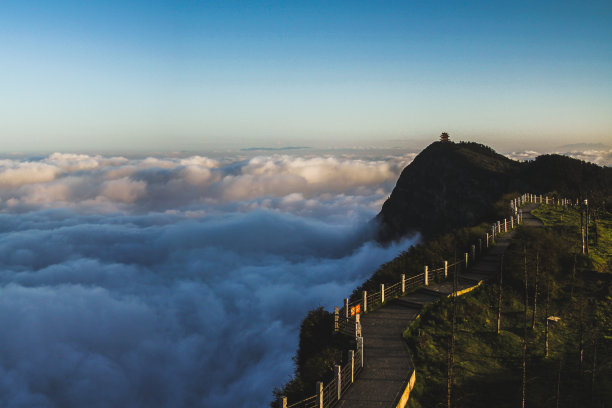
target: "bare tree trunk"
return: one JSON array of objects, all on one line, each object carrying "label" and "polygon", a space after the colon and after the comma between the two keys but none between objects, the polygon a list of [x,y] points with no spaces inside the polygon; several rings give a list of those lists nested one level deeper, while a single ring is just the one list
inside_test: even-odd
[{"label": "bare tree trunk", "polygon": [[550,292],[550,278],[548,278],[547,283],[547,298],[546,302],[545,319],[545,357],[548,357],[549,353],[549,322],[548,318],[549,314]]},{"label": "bare tree trunk", "polygon": [[503,286],[503,266],[504,256],[502,253],[501,258],[500,268],[499,279],[499,286],[498,307],[497,329],[497,334],[499,335],[501,331],[501,317]]},{"label": "bare tree trunk", "polygon": [[573,263],[572,276],[571,287],[570,300],[573,299],[574,293],[575,282],[576,274],[576,263],[577,255],[578,254],[574,253]]},{"label": "bare tree trunk", "polygon": [[559,408],[560,396],[560,391],[561,375],[562,365],[562,361],[560,358],[559,363],[559,365],[557,379],[556,399],[556,408]]},{"label": "bare tree trunk", "polygon": [[539,282],[539,250],[536,254],[536,264],[535,285],[533,299],[532,323],[532,330],[535,329],[536,318],[537,308],[538,284]]},{"label": "bare tree trunk", "polygon": [[593,342],[594,346],[593,357],[592,371],[591,388],[591,407],[595,407],[595,387],[596,373],[597,351],[597,339],[594,339]]},{"label": "bare tree trunk", "polygon": [[524,245],[524,282],[525,286],[524,305],[524,317],[522,351],[522,408],[526,407],[525,406],[526,398],[526,354],[527,344],[526,340],[527,332],[527,321],[528,299],[528,280],[527,263],[526,248]]},{"label": "bare tree trunk", "polygon": [[[447,389],[447,408],[450,408],[452,404],[452,388],[454,380],[454,374],[453,370],[454,366],[455,339],[456,333],[457,295],[458,280],[457,269],[457,265],[454,266],[453,281],[452,300],[453,304],[452,323],[451,335],[449,351],[448,356],[448,366]],[[456,263],[456,251],[455,253],[455,265]]]},{"label": "bare tree trunk", "polygon": [[452,383],[451,378],[452,374],[451,359],[451,354],[452,334],[450,339],[449,337],[449,339],[447,357],[447,408],[451,408],[451,395]]},{"label": "bare tree trunk", "polygon": [[527,346],[525,338],[523,339],[522,350],[522,408],[525,408],[526,396],[526,350]]},{"label": "bare tree trunk", "polygon": [[586,206],[586,220],[585,218],[586,223],[585,234],[586,234],[585,238],[586,248],[586,254],[589,254],[589,231],[590,217],[588,203]]},{"label": "bare tree trunk", "polygon": [[579,365],[581,377],[583,374],[583,370],[584,348],[584,329],[583,318],[584,304],[582,299],[581,298],[580,305],[580,310],[579,333],[579,353],[580,365]]},{"label": "bare tree trunk", "polygon": [[582,254],[585,254],[585,239],[584,228],[583,211],[581,208],[580,217],[580,223],[582,242]]}]

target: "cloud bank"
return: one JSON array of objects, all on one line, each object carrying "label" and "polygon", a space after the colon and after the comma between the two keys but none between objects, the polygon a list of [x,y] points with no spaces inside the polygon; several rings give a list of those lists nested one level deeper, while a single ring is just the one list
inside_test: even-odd
[{"label": "cloud bank", "polygon": [[608,149],[604,147],[597,149],[567,150],[558,150],[551,152],[540,153],[536,151],[531,150],[517,151],[505,154],[511,159],[524,161],[525,160],[532,160],[542,154],[551,154],[551,153],[563,155],[575,158],[581,160],[594,163],[603,166],[612,166],[612,149]]},{"label": "cloud bank", "polygon": [[[393,186],[401,169],[412,160],[414,154],[371,160],[351,157],[333,156],[300,157],[284,155],[241,157],[230,160],[196,156],[182,158],[158,157],[136,158],[92,156],[56,153],[40,159],[0,159],[0,211],[25,212],[43,208],[70,208],[82,213],[130,213],[202,210],[223,213],[230,211],[251,211],[256,208],[284,211],[288,208],[294,213],[300,208],[300,215],[325,216],[324,212],[318,212],[318,203],[356,199],[373,210],[380,202],[370,200],[375,196],[383,200]],[[359,199],[368,196],[367,202]]]},{"label": "cloud bank", "polygon": [[0,323],[5,329],[0,341],[0,405],[10,407],[191,407],[266,407],[274,387],[287,380],[293,369],[291,358],[296,349],[299,324],[309,309],[321,305],[330,309],[382,264],[410,245],[408,240],[384,249],[373,243],[366,223],[377,211],[411,156],[365,158],[336,155],[301,157],[282,155],[218,158],[196,156],[137,158],[57,154],[44,157],[0,160]]}]

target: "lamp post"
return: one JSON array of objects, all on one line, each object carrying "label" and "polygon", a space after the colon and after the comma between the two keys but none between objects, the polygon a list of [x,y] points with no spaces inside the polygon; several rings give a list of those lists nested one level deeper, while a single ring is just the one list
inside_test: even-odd
[{"label": "lamp post", "polygon": [[588,199],[585,199],[584,202],[586,210],[586,217],[585,222],[586,220],[585,235],[585,253],[588,254],[589,252],[589,214]]},{"label": "lamp post", "polygon": [[549,353],[549,322],[554,323],[555,323],[559,322],[560,318],[561,317],[553,316],[547,316],[545,324],[545,357],[548,357]]}]

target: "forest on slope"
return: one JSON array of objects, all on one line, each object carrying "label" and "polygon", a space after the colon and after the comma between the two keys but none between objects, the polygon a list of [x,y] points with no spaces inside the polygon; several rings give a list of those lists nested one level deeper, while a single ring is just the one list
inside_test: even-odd
[{"label": "forest on slope", "polygon": [[[528,406],[549,407],[602,407],[612,405],[612,244],[612,212],[599,212],[589,224],[589,253],[582,254],[580,208],[543,206],[533,212],[544,221],[546,227],[520,229],[505,257],[496,282],[482,287],[473,293],[456,299],[456,310],[452,298],[435,304],[406,330],[404,335],[410,347],[418,376],[408,407],[447,406],[450,392],[451,407],[510,407],[521,406],[523,395],[522,376],[524,339],[526,348],[525,361],[525,402]],[[453,348],[453,319],[456,323]]]}]

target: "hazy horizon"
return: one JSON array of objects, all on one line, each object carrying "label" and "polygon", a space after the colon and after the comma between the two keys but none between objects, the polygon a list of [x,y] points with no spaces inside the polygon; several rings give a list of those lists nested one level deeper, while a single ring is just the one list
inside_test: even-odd
[{"label": "hazy horizon", "polygon": [[612,40],[612,7],[609,2],[483,2],[334,2],[186,2],[55,2],[10,0],[0,3],[0,41],[6,56],[0,68],[3,77],[0,130],[3,151],[131,151],[145,149],[149,151],[198,150],[232,147],[303,145],[321,148],[381,145],[394,141],[422,145],[446,130],[457,140],[476,140],[502,150],[541,148],[580,142],[609,143],[612,137]]}]

